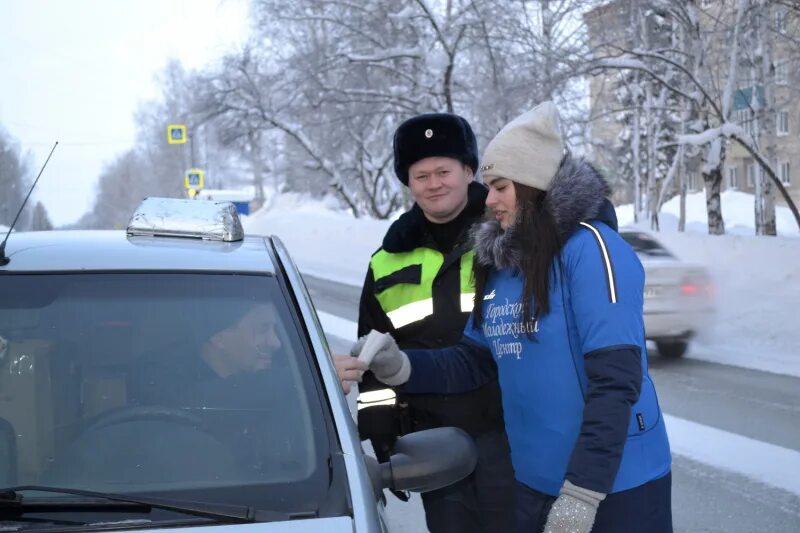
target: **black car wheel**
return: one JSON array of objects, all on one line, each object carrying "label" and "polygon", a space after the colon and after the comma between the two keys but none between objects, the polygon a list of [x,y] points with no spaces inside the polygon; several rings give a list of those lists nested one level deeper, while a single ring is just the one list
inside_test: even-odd
[{"label": "black car wheel", "polygon": [[685,354],[688,348],[688,341],[656,341],[656,346],[661,356],[672,359],[680,358]]}]

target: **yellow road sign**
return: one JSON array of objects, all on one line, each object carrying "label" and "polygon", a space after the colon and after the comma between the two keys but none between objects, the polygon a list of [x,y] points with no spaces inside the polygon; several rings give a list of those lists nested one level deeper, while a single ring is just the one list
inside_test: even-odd
[{"label": "yellow road sign", "polygon": [[186,172],[184,180],[185,184],[185,188],[189,189],[193,189],[197,191],[204,187],[204,171],[200,169],[191,169]]},{"label": "yellow road sign", "polygon": [[169,144],[186,144],[187,134],[186,126],[181,124],[170,124],[167,128],[167,139]]}]

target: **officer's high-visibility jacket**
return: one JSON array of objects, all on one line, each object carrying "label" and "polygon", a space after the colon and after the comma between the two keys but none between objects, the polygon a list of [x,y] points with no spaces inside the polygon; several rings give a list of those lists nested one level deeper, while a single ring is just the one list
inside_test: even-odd
[{"label": "officer's high-visibility jacket", "polygon": [[[401,349],[447,347],[459,341],[473,304],[474,286],[471,273],[474,254],[468,244],[468,228],[482,216],[487,192],[483,185],[472,183],[469,187],[469,201],[463,212],[450,224],[450,228],[435,227],[426,220],[420,208],[416,205],[390,227],[379,250],[373,254],[361,295],[358,334],[363,335],[373,329],[392,334]],[[450,395],[404,394],[398,397],[399,404],[407,404],[410,424],[405,430],[412,431],[442,426],[457,426],[473,434],[504,428],[498,382],[493,380],[481,388],[467,393]],[[432,232],[443,230],[457,231],[456,246],[450,250],[442,250]],[[368,375],[360,387],[361,392],[386,388]],[[362,437],[370,436],[370,422],[363,423],[364,417],[358,417]]]}]

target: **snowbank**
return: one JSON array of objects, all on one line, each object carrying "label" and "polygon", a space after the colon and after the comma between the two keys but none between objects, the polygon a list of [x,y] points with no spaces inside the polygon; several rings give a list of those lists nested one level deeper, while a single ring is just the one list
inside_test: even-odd
[{"label": "snowbank", "polygon": [[363,283],[370,257],[379,248],[383,236],[391,223],[390,221],[365,218],[357,219],[336,209],[333,201],[320,201],[293,193],[285,193],[278,196],[269,195],[265,207],[249,216],[243,217],[243,224],[247,233],[272,234],[279,236],[289,250],[298,266],[304,272],[321,278],[330,279],[357,286]]},{"label": "snowbank", "polygon": [[[754,235],[754,195],[738,191],[727,190],[721,193],[722,214],[725,224],[726,233],[732,235]],[[708,234],[707,216],[705,192],[701,192],[686,194],[686,232]],[[680,199],[676,196],[663,205],[659,219],[660,227],[662,232],[677,231],[680,209]],[[789,208],[776,205],[776,220],[778,236],[800,236],[800,230]],[[633,224],[633,204],[627,204],[616,208],[620,226]]]}]

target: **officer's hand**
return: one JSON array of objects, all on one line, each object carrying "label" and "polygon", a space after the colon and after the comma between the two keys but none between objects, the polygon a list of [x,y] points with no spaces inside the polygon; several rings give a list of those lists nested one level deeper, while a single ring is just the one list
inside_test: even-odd
[{"label": "officer's hand", "polygon": [[361,382],[363,374],[368,368],[367,364],[354,357],[346,355],[334,355],[333,357],[335,368],[343,390],[346,395],[350,393],[353,382]]},{"label": "officer's hand", "polygon": [[605,494],[579,487],[565,480],[558,497],[553,504],[547,518],[544,533],[589,533],[592,529],[599,504],[605,498]]}]

